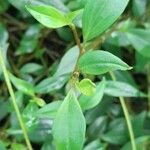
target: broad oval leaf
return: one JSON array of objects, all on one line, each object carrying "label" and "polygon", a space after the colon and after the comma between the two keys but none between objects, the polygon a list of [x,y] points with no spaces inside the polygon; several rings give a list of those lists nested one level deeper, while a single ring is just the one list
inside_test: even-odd
[{"label": "broad oval leaf", "polygon": [[[83,17],[82,21],[83,25],[83,30],[84,40],[87,41],[88,41],[99,35],[112,25],[118,18],[123,12],[127,5],[129,0],[92,0],[88,0],[87,5],[86,3],[85,9],[83,13]],[[116,7],[117,5],[117,9]]]},{"label": "broad oval leaf", "polygon": [[92,96],[88,96],[82,95],[81,96],[79,100],[79,103],[82,109],[83,110],[87,110],[92,108],[99,104],[102,99],[104,93],[105,85],[105,79],[103,79],[103,81],[99,83],[96,87],[95,95],[94,93]]},{"label": "broad oval leaf", "polygon": [[[86,126],[85,119],[82,112],[81,108],[75,95],[73,91],[70,91],[64,100],[58,111],[58,112],[54,121],[52,132],[53,134],[54,140],[56,147],[57,150],[82,150],[84,141],[85,139],[85,132]],[[62,128],[63,126],[63,130]]]},{"label": "broad oval leaf", "polygon": [[105,94],[112,96],[119,97],[121,96],[126,97],[146,97],[146,95],[133,86],[129,84],[124,82],[114,81],[107,81],[106,83]]},{"label": "broad oval leaf", "polygon": [[62,27],[67,25],[67,23],[66,19],[63,14],[62,12],[51,6],[47,6],[45,5],[39,6],[27,5],[26,7],[27,9],[35,19],[45,26],[49,28],[57,28]]},{"label": "broad oval leaf", "polygon": [[78,66],[80,70],[84,73],[96,75],[101,74],[103,74],[110,71],[119,70],[128,70],[132,68],[130,67],[124,62],[119,58],[114,55],[110,53],[109,52],[96,50],[97,51],[91,51],[84,54],[79,60]]}]

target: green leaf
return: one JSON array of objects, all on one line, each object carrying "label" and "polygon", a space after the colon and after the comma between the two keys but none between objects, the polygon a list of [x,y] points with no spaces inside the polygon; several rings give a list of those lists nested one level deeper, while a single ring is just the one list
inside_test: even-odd
[{"label": "green leaf", "polygon": [[80,90],[80,92],[87,96],[90,96],[94,94],[96,89],[96,85],[89,79],[84,79],[82,80],[76,84],[78,89]]},{"label": "green leaf", "polygon": [[[129,0],[93,0],[88,0],[87,4],[86,5],[83,13],[83,17],[82,21],[83,25],[83,30],[84,40],[87,41],[88,41],[99,35],[111,26],[118,18],[123,12],[127,5]],[[117,10],[116,8],[117,5]]]},{"label": "green leaf", "polygon": [[6,148],[4,142],[0,140],[0,150],[6,150]]},{"label": "green leaf", "polygon": [[55,91],[63,87],[64,85],[68,80],[68,75],[63,75],[65,76],[57,76],[59,77],[55,76],[49,77],[41,81],[39,84],[35,86],[35,92],[38,93],[43,94]]},{"label": "green leaf", "polygon": [[68,50],[65,54],[61,60],[59,65],[55,74],[55,76],[59,76],[71,73],[74,71],[77,61],[79,54],[79,48],[76,46],[74,46],[74,47]]},{"label": "green leaf", "polygon": [[26,94],[32,96],[34,96],[34,88],[32,84],[23,80],[16,77],[12,74],[9,72],[9,76],[11,81],[16,88],[16,89],[21,91]]},{"label": "green leaf", "polygon": [[96,141],[93,141],[87,145],[86,146],[84,149],[85,150],[106,150],[106,144],[104,144],[98,140],[94,140]]},{"label": "green leaf", "polygon": [[[83,145],[85,138],[85,130],[86,126],[85,119],[77,99],[73,91],[70,91],[64,100],[61,106],[58,111],[57,115],[54,121],[52,132],[53,134],[54,140],[56,147],[57,150],[82,150]],[[62,128],[63,126],[63,130]]]},{"label": "green leaf", "polygon": [[[147,150],[146,148],[146,144],[149,140],[150,142],[150,136],[146,135],[144,136],[142,136],[135,139],[137,150]],[[128,142],[128,143],[124,145],[121,149],[122,150],[127,150],[132,149],[131,144],[131,142]]]},{"label": "green leaf", "polygon": [[111,96],[120,97],[120,96],[127,97],[146,97],[146,95],[133,86],[129,84],[124,82],[114,81],[106,81],[105,95],[106,94]]},{"label": "green leaf", "polygon": [[46,104],[46,102],[41,98],[35,97],[31,100],[35,102],[36,102],[37,105],[41,107],[45,106]]},{"label": "green leaf", "polygon": [[58,10],[55,8],[51,6],[47,6],[45,5],[39,6],[27,5],[26,7],[27,9],[35,19],[45,26],[49,28],[57,28],[62,27],[67,25],[66,19],[63,13]]},{"label": "green leaf", "polygon": [[143,15],[145,13],[147,4],[147,0],[133,0],[132,4],[133,2],[132,6],[132,10],[135,16],[139,17]]},{"label": "green leaf", "polygon": [[146,57],[150,58],[150,51],[149,53],[150,49],[150,31],[149,29],[145,30],[147,29],[130,29],[126,34],[130,42],[133,46],[135,49],[136,50],[142,55],[145,57]]},{"label": "green leaf", "polygon": [[104,93],[105,85],[105,80],[103,80],[103,81],[99,83],[96,87],[96,91],[95,94],[91,95],[93,96],[89,96],[81,95],[81,96],[79,100],[80,105],[83,111],[84,110],[91,109],[92,108],[99,104],[102,99]]},{"label": "green leaf", "polygon": [[38,112],[38,107],[36,103],[35,102],[32,102],[28,103],[28,104],[23,111],[22,115],[25,122],[27,126],[27,127],[31,127],[34,123],[36,119],[36,117],[35,117],[37,110]]},{"label": "green leaf", "polygon": [[9,5],[8,1],[0,0],[0,13],[2,13],[6,11],[8,9]]},{"label": "green leaf", "polygon": [[51,118],[52,119],[56,117],[57,112],[60,107],[62,103],[62,101],[56,101],[52,102],[44,106],[40,109],[37,111],[36,116],[40,118]]},{"label": "green leaf", "polygon": [[91,51],[86,53],[82,56],[81,57],[79,60],[78,66],[80,70],[84,73],[96,75],[107,73],[107,72],[117,70],[128,70],[132,68],[130,67],[119,58],[114,55],[110,53],[109,52],[96,50],[97,51]]},{"label": "green leaf", "polygon": [[21,73],[26,74],[33,74],[39,72],[43,70],[43,66],[36,63],[28,63],[24,65],[20,70]]},{"label": "green leaf", "polygon": [[83,12],[83,9],[79,9],[81,10],[72,11],[74,12],[69,12],[66,17],[68,22],[71,23],[72,23],[72,22],[77,16]]},{"label": "green leaf", "polygon": [[18,55],[32,53],[35,49],[37,46],[38,42],[39,34],[42,28],[43,27],[39,24],[35,24],[31,26],[27,29],[27,30],[23,36],[23,38],[22,38],[18,48],[17,49],[16,54]]}]

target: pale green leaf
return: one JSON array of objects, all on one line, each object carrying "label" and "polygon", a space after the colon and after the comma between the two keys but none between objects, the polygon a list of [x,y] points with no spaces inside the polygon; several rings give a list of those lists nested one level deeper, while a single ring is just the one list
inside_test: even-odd
[{"label": "pale green leaf", "polygon": [[64,100],[60,108],[59,108],[58,112],[54,121],[52,132],[53,133],[54,141],[57,150],[82,150],[84,141],[85,139],[85,127],[86,129],[85,119],[77,99],[73,91],[70,91]]},{"label": "pale green leaf", "polygon": [[57,28],[62,27],[67,25],[66,19],[63,13],[57,9],[51,6],[43,5],[39,6],[27,5],[26,7],[27,9],[35,19],[45,26],[49,28]]},{"label": "pale green leaf", "polygon": [[84,110],[90,109],[92,108],[99,104],[102,99],[104,93],[105,85],[105,80],[103,80],[103,81],[97,84],[95,93],[93,95],[89,96],[81,95],[80,100],[79,98],[79,103],[83,111]]},{"label": "pale green leaf", "polygon": [[79,89],[80,92],[87,96],[90,96],[94,94],[96,90],[96,85],[89,79],[84,79],[82,80],[76,84],[78,89]]}]

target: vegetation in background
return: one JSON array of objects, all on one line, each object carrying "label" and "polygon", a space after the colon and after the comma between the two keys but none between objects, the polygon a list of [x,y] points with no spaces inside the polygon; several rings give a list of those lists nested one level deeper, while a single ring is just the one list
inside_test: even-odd
[{"label": "vegetation in background", "polygon": [[149,150],[150,144],[150,4],[149,0],[35,0],[0,0],[0,104],[0,150],[104,150]]}]

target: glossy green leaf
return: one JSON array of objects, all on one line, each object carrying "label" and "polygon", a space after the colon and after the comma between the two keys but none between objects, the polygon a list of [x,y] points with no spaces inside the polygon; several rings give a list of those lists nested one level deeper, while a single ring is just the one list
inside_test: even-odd
[{"label": "glossy green leaf", "polygon": [[[86,41],[90,40],[99,35],[111,26],[118,18],[123,12],[127,5],[129,0],[95,0],[93,3],[93,0],[88,0],[87,4],[86,5],[83,13],[83,17],[82,21],[83,25],[83,30],[84,40]],[[117,10],[116,8],[117,5]]]},{"label": "glossy green leaf", "polygon": [[42,80],[40,83],[35,86],[35,92],[38,93],[42,94],[52,92],[58,90],[64,86],[64,85],[68,80],[68,75],[63,75],[65,76],[60,76],[56,77],[58,76],[53,76]]},{"label": "glossy green leaf", "polygon": [[60,107],[62,103],[62,101],[56,101],[52,102],[42,107],[42,108],[37,111],[36,116],[40,118],[55,118],[58,110]]},{"label": "glossy green leaf", "polygon": [[17,49],[16,54],[18,55],[30,53],[34,51],[37,45],[40,31],[41,31],[42,27],[40,24],[35,24],[31,26],[27,29],[27,30],[23,36],[23,37],[18,48]]},{"label": "glossy green leaf", "polygon": [[17,90],[21,91],[26,94],[32,96],[34,95],[34,88],[32,84],[28,82],[23,80],[16,77],[12,74],[9,72],[9,76],[11,80],[11,81],[13,84],[17,89]]},{"label": "glossy green leaf", "polygon": [[74,71],[77,61],[79,54],[79,50],[77,46],[74,46],[74,47],[68,50],[61,60],[59,65],[55,74],[55,76],[59,76],[63,75],[68,74]]},{"label": "glossy green leaf", "polygon": [[90,96],[81,95],[80,99],[79,100],[80,105],[83,111],[84,110],[90,109],[94,107],[99,104],[102,99],[104,93],[105,85],[105,80],[101,81],[103,82],[98,83],[97,87],[96,85],[96,90],[94,94]]},{"label": "glossy green leaf", "polygon": [[135,49],[136,50],[142,55],[145,57],[146,57],[150,58],[150,31],[149,29],[145,30],[147,29],[130,29],[126,34],[130,42],[133,46]]},{"label": "glossy green leaf", "polygon": [[37,110],[38,112],[38,107],[36,103],[35,102],[32,102],[28,103],[28,104],[23,111],[22,115],[27,127],[31,127],[34,123],[36,119],[36,117],[35,117]]},{"label": "glossy green leaf", "polygon": [[65,17],[64,14],[55,8],[51,6],[42,5],[40,6],[27,5],[26,7],[27,9],[35,19],[45,26],[51,28],[57,28],[62,27],[67,25],[67,22]]},{"label": "glossy green leaf", "polygon": [[96,85],[89,79],[84,79],[82,80],[76,84],[80,92],[87,96],[90,96],[94,94],[96,90]]},{"label": "glossy green leaf", "polygon": [[78,66],[80,70],[84,73],[96,75],[101,74],[108,73],[106,72],[117,70],[128,70],[132,68],[130,67],[119,58],[114,55],[110,53],[109,52],[96,50],[97,51],[91,51],[86,53],[82,56],[81,57],[79,60]]},{"label": "glossy green leaf", "polygon": [[105,95],[106,94],[107,94],[111,96],[120,97],[120,96],[127,97],[146,97],[146,95],[140,91],[135,87],[129,84],[124,82],[114,81],[106,81]]},{"label": "glossy green leaf", "polygon": [[[54,140],[56,147],[57,150],[82,150],[83,145],[85,138],[85,130],[86,126],[84,117],[81,109],[77,99],[73,91],[70,91],[64,100],[60,108],[59,108],[58,112],[54,121],[52,132],[53,134]],[[63,126],[63,130],[62,128]]]}]

